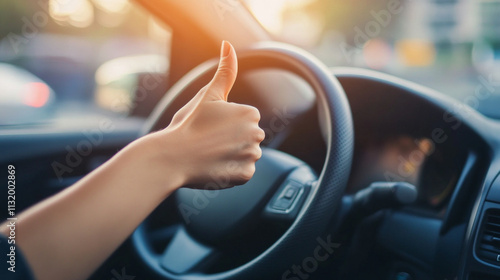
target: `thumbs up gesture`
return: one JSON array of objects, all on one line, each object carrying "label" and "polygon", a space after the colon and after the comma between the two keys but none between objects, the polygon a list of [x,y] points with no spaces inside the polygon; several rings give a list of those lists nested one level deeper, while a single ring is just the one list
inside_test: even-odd
[{"label": "thumbs up gesture", "polygon": [[161,153],[166,161],[171,161],[176,174],[180,175],[179,185],[197,188],[203,188],[205,183],[214,182],[225,182],[220,188],[230,187],[244,183],[252,177],[255,171],[255,163],[261,156],[260,142],[264,139],[265,133],[258,125],[260,118],[259,110],[251,106],[227,102],[228,95],[236,79],[238,69],[236,52],[230,43],[223,41],[221,49],[221,56],[217,72],[211,81],[204,87],[183,107],[175,114],[169,126],[163,130],[153,134],[161,144]]}]

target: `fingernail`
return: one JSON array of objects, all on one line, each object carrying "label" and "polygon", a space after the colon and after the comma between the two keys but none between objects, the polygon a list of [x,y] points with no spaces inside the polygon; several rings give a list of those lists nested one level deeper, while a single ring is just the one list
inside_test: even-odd
[{"label": "fingernail", "polygon": [[231,46],[230,48],[230,43],[224,40],[223,40],[221,48],[221,57],[224,58],[228,56],[230,52]]}]

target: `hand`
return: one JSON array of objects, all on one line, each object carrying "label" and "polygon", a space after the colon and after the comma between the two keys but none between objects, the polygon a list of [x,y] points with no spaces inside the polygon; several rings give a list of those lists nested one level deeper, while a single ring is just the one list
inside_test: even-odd
[{"label": "hand", "polygon": [[255,162],[260,158],[262,153],[259,145],[265,137],[265,133],[258,125],[260,118],[260,113],[255,107],[227,102],[228,95],[235,81],[237,74],[237,59],[235,51],[231,44],[223,41],[219,66],[213,80],[200,90],[197,95],[175,114],[169,126],[163,130],[153,134],[156,139],[161,142],[164,161],[171,161],[176,173],[181,177],[181,185],[196,188],[203,188],[205,183],[218,182],[221,189],[245,183],[252,177],[255,171]]}]

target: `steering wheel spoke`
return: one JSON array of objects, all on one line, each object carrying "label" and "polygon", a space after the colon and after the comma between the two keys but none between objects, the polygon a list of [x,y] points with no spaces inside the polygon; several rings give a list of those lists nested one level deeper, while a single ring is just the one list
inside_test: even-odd
[{"label": "steering wheel spoke", "polygon": [[190,272],[201,271],[217,258],[217,254],[215,249],[207,245],[201,243],[194,238],[186,231],[184,227],[180,227],[177,231],[161,256],[159,260],[161,267],[175,274],[184,274]]}]

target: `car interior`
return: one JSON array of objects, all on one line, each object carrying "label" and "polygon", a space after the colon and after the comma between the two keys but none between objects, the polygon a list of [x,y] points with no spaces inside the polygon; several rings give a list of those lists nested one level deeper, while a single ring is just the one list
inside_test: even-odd
[{"label": "car interior", "polygon": [[[212,77],[217,67],[220,41],[229,40],[237,51],[240,69],[228,101],[256,106],[261,114],[260,127],[267,133],[254,177],[245,185],[217,191],[218,182],[207,184],[205,189],[179,189],[157,208],[89,279],[379,279],[383,280],[450,279],[487,280],[500,278],[500,100],[497,95],[500,90],[500,32],[491,26],[498,26],[499,1],[422,1],[380,1],[376,3],[329,0],[276,1],[226,0],[180,0],[90,1],[96,22],[121,34],[101,52],[94,51],[99,40],[66,39],[53,31],[66,28],[78,36],[90,31],[83,18],[59,13],[51,0],[29,11],[30,15],[48,12],[52,22],[41,28],[34,17],[32,26],[38,29],[25,45],[21,55],[7,52],[13,37],[6,35],[0,44],[0,65],[9,64],[4,73],[19,76],[18,82],[38,86],[21,101],[10,97],[8,91],[18,94],[15,87],[0,86],[0,166],[15,165],[17,172],[17,202],[18,212],[72,185],[137,138],[167,126],[174,115]],[[272,31],[273,16],[266,15],[278,6],[302,11],[336,9],[334,25],[343,22],[352,33],[351,40],[339,45],[334,33],[321,33],[333,47],[310,47],[306,42],[314,22],[288,16],[295,20],[281,37]],[[449,18],[459,22],[472,5],[483,19],[484,40],[466,50],[444,40],[450,24],[441,11],[466,9]],[[443,20],[431,29],[441,41],[395,42],[398,23],[405,28],[426,13],[418,10],[405,15],[406,10],[425,6]],[[456,59],[471,51],[476,63],[467,86]],[[449,67],[416,65],[405,72],[392,65],[398,50],[407,63],[424,64],[429,57]],[[111,24],[117,21],[139,37],[146,31],[159,35],[152,44],[127,40],[125,31]],[[359,13],[365,16],[356,27],[349,24],[349,11],[353,22]],[[333,64],[324,55],[354,62]],[[443,87],[418,81],[424,76]],[[21,26],[17,34],[23,34],[29,27]],[[363,66],[354,61],[367,56]],[[91,36],[109,36],[102,30]],[[7,219],[7,211],[0,211],[2,220]],[[125,1],[123,12],[115,7]],[[53,30],[43,35],[42,28]]]}]

